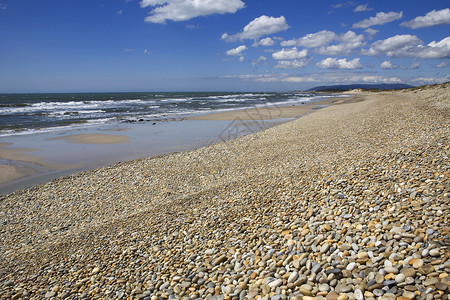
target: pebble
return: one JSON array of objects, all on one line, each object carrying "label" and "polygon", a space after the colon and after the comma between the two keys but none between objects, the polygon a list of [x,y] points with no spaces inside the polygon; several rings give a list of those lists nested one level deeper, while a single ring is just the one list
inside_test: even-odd
[{"label": "pebble", "polygon": [[449,289],[448,285],[442,282],[439,282],[435,283],[436,290],[437,289],[443,291],[445,291]]},{"label": "pebble", "polygon": [[395,281],[398,283],[401,283],[405,281],[406,276],[402,273],[401,274],[397,274],[395,277]]},{"label": "pebble", "polygon": [[429,251],[430,256],[434,257],[438,257],[440,254],[440,253],[439,249],[433,249]]},{"label": "pebble", "polygon": [[364,298],[364,296],[361,290],[360,289],[356,289],[354,292],[354,296],[356,300],[363,300]]}]

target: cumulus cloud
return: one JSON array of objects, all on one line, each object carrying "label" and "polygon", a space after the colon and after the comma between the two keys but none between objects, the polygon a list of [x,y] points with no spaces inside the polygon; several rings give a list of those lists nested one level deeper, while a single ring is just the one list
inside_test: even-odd
[{"label": "cumulus cloud", "polygon": [[261,41],[255,42],[253,46],[257,47],[258,46],[272,46],[276,43],[275,42],[272,38],[268,37],[266,38],[259,40]]},{"label": "cumulus cloud", "polygon": [[263,16],[256,18],[244,27],[243,31],[239,33],[233,35],[229,35],[226,33],[222,34],[222,39],[228,42],[231,42],[239,40],[251,39],[255,39],[282,31],[287,30],[289,27],[284,16],[278,17],[271,17],[263,15]]},{"label": "cumulus cloud", "polygon": [[305,49],[298,51],[296,47],[292,47],[294,48],[284,49],[283,47],[283,49],[272,54],[272,57],[277,60],[289,60],[302,59],[307,57],[308,51],[309,50]]},{"label": "cumulus cloud", "polygon": [[157,23],[164,23],[168,20],[177,21],[186,21],[196,17],[218,14],[234,13],[244,7],[245,3],[240,0],[197,0],[193,1],[189,0],[142,0],[140,4],[142,8],[149,7],[155,7],[150,13],[150,14],[145,20],[146,22]]},{"label": "cumulus cloud", "polygon": [[440,25],[450,24],[450,8],[445,8],[447,9],[438,10],[434,10],[429,12],[424,16],[419,16],[412,20],[404,22],[399,25],[404,26],[414,29],[433,26]]},{"label": "cumulus cloud", "polygon": [[403,67],[401,67],[392,63],[391,61],[385,61],[381,63],[380,66],[383,69],[406,69]]},{"label": "cumulus cloud", "polygon": [[363,4],[365,5],[358,5],[354,10],[354,12],[361,12],[370,11],[374,9],[369,7],[368,8],[368,4]]},{"label": "cumulus cloud", "polygon": [[375,25],[380,25],[400,19],[403,15],[403,12],[387,12],[389,13],[382,12],[378,12],[375,17],[371,17],[363,20],[352,25],[353,28],[368,28]]},{"label": "cumulus cloud", "polygon": [[360,69],[363,67],[360,62],[360,58],[356,58],[352,60],[348,61],[344,58],[345,59],[338,59],[329,57],[317,63],[316,64],[317,67],[325,69]]},{"label": "cumulus cloud", "polygon": [[450,36],[438,42],[433,41],[428,44],[429,45],[423,46],[419,45],[417,50],[418,54],[417,56],[421,58],[450,58]]},{"label": "cumulus cloud", "polygon": [[284,41],[280,44],[284,47],[295,46],[302,46],[308,48],[313,48],[322,46],[326,45],[330,43],[337,38],[337,35],[333,32],[325,30],[323,30],[316,33],[308,34],[304,36],[297,39],[287,40],[289,41]]},{"label": "cumulus cloud", "polygon": [[423,42],[414,35],[398,35],[391,37],[384,40],[379,40],[373,43],[368,51],[365,51],[365,54],[372,55],[387,54],[385,55],[394,57],[399,55],[395,55],[400,51],[403,51],[419,44]]},{"label": "cumulus cloud", "polygon": [[376,30],[371,28],[367,28],[367,29],[363,31],[367,34],[367,37],[368,39],[372,39],[375,34],[379,32],[379,30]]},{"label": "cumulus cloud", "polygon": [[275,67],[275,68],[294,69],[298,69],[306,67],[311,61],[312,60],[312,57],[307,58],[294,60],[282,60],[278,61],[278,63]]},{"label": "cumulus cloud", "polygon": [[449,66],[448,62],[442,61],[444,62],[442,62],[435,66],[438,68],[445,68]]},{"label": "cumulus cloud", "polygon": [[364,34],[357,35],[354,31],[349,31],[344,34],[337,36],[336,40],[340,42],[340,43],[334,45],[326,46],[321,47],[316,49],[315,52],[324,55],[335,55],[333,56],[342,55],[348,55],[356,49],[363,46]]},{"label": "cumulus cloud", "polygon": [[244,45],[241,45],[237,47],[226,51],[226,54],[232,56],[238,56],[242,55],[242,53],[248,48]]},{"label": "cumulus cloud", "polygon": [[428,59],[435,58],[450,58],[450,36],[438,42],[434,41],[431,42],[427,45],[423,45],[423,43],[416,35],[397,35],[387,39],[374,42],[369,49],[362,51],[363,54],[376,56],[383,54],[392,57],[403,57],[424,58]]},{"label": "cumulus cloud", "polygon": [[[355,49],[364,45],[363,41],[364,39],[364,34],[357,35],[354,31],[349,31],[345,33],[339,35],[331,31],[324,30],[318,32],[306,35],[297,39],[288,40],[281,43],[281,45],[285,47],[294,46],[302,46],[306,48],[315,48],[314,52],[324,55],[344,55],[349,54]],[[333,45],[328,45],[333,42],[337,43]]]}]

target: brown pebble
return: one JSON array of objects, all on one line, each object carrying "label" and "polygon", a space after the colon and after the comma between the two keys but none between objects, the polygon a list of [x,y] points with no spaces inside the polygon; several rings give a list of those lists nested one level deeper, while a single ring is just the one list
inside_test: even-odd
[{"label": "brown pebble", "polygon": [[417,287],[413,285],[408,285],[404,287],[405,290],[413,292],[417,290]]},{"label": "brown pebble", "polygon": [[435,284],[436,289],[443,291],[447,290],[448,289],[448,285],[445,283],[439,282]]},{"label": "brown pebble", "polygon": [[327,300],[337,300],[339,296],[335,291],[333,291],[329,293],[326,297]]}]

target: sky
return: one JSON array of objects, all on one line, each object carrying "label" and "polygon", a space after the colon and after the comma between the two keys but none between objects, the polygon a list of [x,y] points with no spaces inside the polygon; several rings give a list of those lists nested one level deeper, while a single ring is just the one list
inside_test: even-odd
[{"label": "sky", "polygon": [[0,93],[59,92],[186,91],[281,91],[302,90],[321,85],[364,83],[407,83],[415,86],[450,81],[450,1],[446,0],[309,1],[291,0],[33,0],[0,0]]}]

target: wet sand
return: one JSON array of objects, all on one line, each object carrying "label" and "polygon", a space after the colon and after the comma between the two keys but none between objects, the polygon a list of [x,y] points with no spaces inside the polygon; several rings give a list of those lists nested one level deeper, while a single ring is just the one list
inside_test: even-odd
[{"label": "wet sand", "polygon": [[70,135],[59,137],[53,138],[53,140],[66,140],[73,143],[84,144],[120,144],[129,142],[129,137],[122,135],[100,134],[78,134],[76,135]]}]

